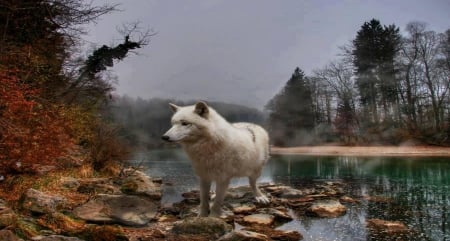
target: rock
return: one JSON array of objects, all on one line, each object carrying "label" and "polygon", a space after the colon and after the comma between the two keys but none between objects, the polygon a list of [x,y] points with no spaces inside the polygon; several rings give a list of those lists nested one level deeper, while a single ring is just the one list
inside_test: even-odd
[{"label": "rock", "polygon": [[274,221],[274,217],[273,215],[265,214],[251,214],[253,215],[244,216],[243,218],[243,222],[247,224],[252,224],[265,225],[270,226]]},{"label": "rock", "polygon": [[274,240],[291,241],[295,241],[302,240],[303,238],[302,234],[301,234],[297,231],[291,231],[293,230],[288,231],[280,230],[273,230],[273,231],[268,234],[267,234],[270,238]]},{"label": "rock", "polygon": [[85,241],[76,237],[70,237],[59,235],[50,235],[48,236],[41,236],[33,237],[32,240],[35,241]]},{"label": "rock", "polygon": [[7,205],[6,207],[6,202],[0,199],[0,229],[7,227],[16,223],[17,217],[16,213],[10,208]]},{"label": "rock", "polygon": [[239,231],[234,231],[227,234],[226,234],[217,240],[220,241],[267,241],[271,240],[269,237],[263,234],[258,233],[249,231],[241,230],[237,230]]},{"label": "rock", "polygon": [[265,190],[271,193],[281,193],[282,191],[282,190],[291,188],[290,186],[278,185],[274,185],[270,186],[264,187]]},{"label": "rock", "polygon": [[310,197],[303,197],[301,198],[287,199],[283,199],[283,202],[281,203],[285,203],[288,206],[297,210],[297,209],[306,207],[307,206],[312,202],[314,201],[314,198]]},{"label": "rock", "polygon": [[358,203],[358,201],[348,196],[343,196],[339,198],[339,201],[342,203]]},{"label": "rock", "polygon": [[0,240],[3,241],[20,241],[22,240],[18,238],[12,231],[8,230],[0,230]]},{"label": "rock", "polygon": [[177,221],[177,218],[173,215],[172,215],[165,214],[163,215],[158,218],[158,222],[169,222],[171,223]]},{"label": "rock", "polygon": [[92,222],[103,223],[114,223],[132,226],[142,226],[147,224],[150,220],[155,218],[157,212],[158,206],[155,202],[150,201],[137,196],[120,195],[98,194],[88,202],[74,210],[74,214],[81,219]]},{"label": "rock", "polygon": [[210,235],[215,237],[219,237],[228,232],[232,231],[232,226],[228,224],[224,221],[218,218],[208,217],[191,217],[193,218],[188,218],[182,221],[175,222],[173,227],[172,232],[176,234],[205,234]]},{"label": "rock", "polygon": [[254,197],[253,198],[253,194],[249,186],[238,186],[240,187],[229,188],[225,196],[225,201],[231,201],[229,200],[237,201],[237,200],[241,201],[245,200],[246,201],[252,201]]},{"label": "rock", "polygon": [[333,218],[341,216],[345,214],[347,209],[347,208],[338,201],[334,200],[319,200],[321,201],[316,201],[312,206],[307,209],[306,214],[310,216],[314,216],[328,218]]},{"label": "rock", "polygon": [[151,178],[144,173],[140,171],[133,171],[135,172],[130,172],[128,176],[123,180],[120,189],[123,193],[134,195],[145,195],[155,200],[160,200],[162,196],[161,188],[160,184],[153,182]]},{"label": "rock", "polygon": [[253,204],[232,204],[230,205],[232,208],[232,212],[235,214],[247,214],[252,213],[256,211],[256,206]]},{"label": "rock", "polygon": [[368,201],[370,202],[381,203],[389,203],[393,200],[392,199],[388,197],[378,196],[364,196],[363,198]]},{"label": "rock", "polygon": [[80,186],[80,182],[75,178],[71,177],[63,177],[60,179],[60,183],[64,188],[76,190]]},{"label": "rock", "polygon": [[117,187],[112,184],[112,180],[109,178],[87,178],[83,179],[78,180],[80,184],[77,190],[78,192],[88,194],[121,194],[121,193],[118,187]]},{"label": "rock", "polygon": [[376,235],[397,236],[408,235],[409,231],[408,227],[403,223],[398,221],[389,221],[378,219],[369,219],[365,222],[367,227],[371,232],[372,233]]},{"label": "rock", "polygon": [[300,190],[289,187],[289,188],[282,189],[280,193],[277,195],[281,198],[288,198],[286,199],[298,198],[302,197],[310,193],[306,193]]},{"label": "rock", "polygon": [[274,216],[275,221],[280,222],[285,222],[292,221],[293,219],[287,212],[287,210],[283,208],[284,209],[283,211],[279,210],[279,209],[282,209],[282,207],[278,207],[280,208],[278,209],[277,209],[273,208],[261,209],[258,211],[264,213]]},{"label": "rock", "polygon": [[244,228],[244,230],[251,231],[263,234],[273,240],[292,241],[297,241],[303,239],[303,236],[298,231],[294,231],[288,230],[290,231],[280,230],[276,230],[269,228],[265,227],[253,226],[252,227],[248,227]]},{"label": "rock", "polygon": [[65,199],[62,197],[56,195],[52,195],[46,194],[40,191],[30,188],[23,195],[21,199],[22,201],[22,207],[27,210],[37,213],[41,214],[50,213],[54,212],[62,208],[65,204]]}]

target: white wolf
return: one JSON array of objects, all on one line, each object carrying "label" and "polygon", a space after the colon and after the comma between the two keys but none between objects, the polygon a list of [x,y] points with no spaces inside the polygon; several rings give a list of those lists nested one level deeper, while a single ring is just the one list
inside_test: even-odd
[{"label": "white wolf", "polygon": [[[262,168],[269,158],[269,138],[267,132],[261,127],[257,125],[249,123],[236,123],[232,124],[228,122],[212,108],[208,106],[205,102],[199,102],[194,105],[181,107],[170,103],[171,108],[174,112],[172,119],[172,128],[167,131],[161,138],[166,141],[180,143],[192,162],[195,173],[199,176],[200,182],[200,209],[199,216],[210,216],[217,217],[221,215],[221,207],[231,178],[236,177],[248,177],[250,185],[255,196],[257,202],[266,203],[270,202],[268,198],[257,188],[256,180],[260,176]],[[216,182],[216,195],[210,212],[209,201],[209,193],[212,181]]]}]

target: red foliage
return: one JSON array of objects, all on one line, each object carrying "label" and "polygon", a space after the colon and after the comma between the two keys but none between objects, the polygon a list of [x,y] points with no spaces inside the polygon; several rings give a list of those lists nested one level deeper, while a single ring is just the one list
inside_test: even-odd
[{"label": "red foliage", "polygon": [[53,165],[57,164],[57,159],[63,155],[72,145],[72,141],[67,131],[69,127],[57,107],[50,104],[45,105],[39,102],[39,90],[31,88],[19,80],[11,73],[0,71],[0,170],[5,174],[12,172],[34,172],[39,165]]}]

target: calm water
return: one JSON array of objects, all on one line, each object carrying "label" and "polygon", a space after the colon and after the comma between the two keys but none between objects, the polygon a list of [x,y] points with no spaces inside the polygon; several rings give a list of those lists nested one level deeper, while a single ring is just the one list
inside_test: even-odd
[{"label": "calm water", "polygon": [[[350,206],[347,214],[341,217],[332,219],[306,218],[301,217],[294,221],[279,227],[280,229],[299,230],[304,236],[304,240],[367,240],[365,224],[365,219],[376,218],[404,222],[408,227],[417,232],[417,240],[450,240],[450,158],[384,158],[332,157],[288,156],[273,156],[266,166],[259,181],[281,183],[299,187],[306,183],[325,180],[341,181],[349,186],[349,195],[353,197],[372,196],[389,198],[393,201],[379,203],[366,201]],[[181,150],[160,150],[138,155],[136,161],[147,168],[147,174],[156,177],[162,177],[165,184],[162,202],[164,204],[180,201],[182,192],[198,188],[197,180],[193,173],[190,162]],[[247,178],[233,180],[231,186],[247,185]]]}]

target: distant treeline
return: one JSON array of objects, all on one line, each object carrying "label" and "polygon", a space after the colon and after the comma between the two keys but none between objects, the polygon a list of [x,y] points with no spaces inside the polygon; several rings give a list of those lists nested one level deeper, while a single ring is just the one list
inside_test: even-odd
[{"label": "distant treeline", "polygon": [[[154,99],[146,100],[138,98],[137,99],[125,96],[115,98],[111,105],[111,118],[121,126],[121,133],[132,147],[137,148],[152,148],[159,147],[165,144],[161,139],[162,134],[166,132],[171,126],[170,120],[173,113],[170,109],[168,104],[173,103],[181,106],[193,104],[196,101],[183,101],[163,99]],[[208,104],[215,109],[230,122],[251,122],[259,124],[263,124],[264,120],[264,116],[262,112],[256,109],[234,104],[230,104],[221,102],[208,102]]]},{"label": "distant treeline", "polygon": [[441,34],[428,29],[426,23],[412,22],[406,26],[406,35],[400,35],[400,29],[394,25],[384,26],[375,18],[362,25],[351,44],[341,47],[341,58],[331,62],[322,68],[315,70],[311,76],[306,76],[298,67],[283,89],[265,106],[269,113],[268,127],[274,144],[282,146],[317,144],[336,141],[346,144],[399,144],[405,142],[419,142],[440,145],[449,145],[450,137],[450,29]]}]

